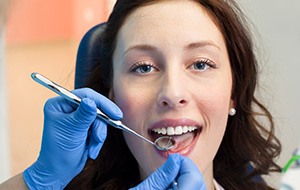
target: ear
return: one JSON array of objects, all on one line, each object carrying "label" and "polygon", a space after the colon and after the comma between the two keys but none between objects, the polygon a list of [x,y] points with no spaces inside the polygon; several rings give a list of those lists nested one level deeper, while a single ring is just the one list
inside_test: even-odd
[{"label": "ear", "polygon": [[236,112],[235,106],[236,106],[234,101],[231,99],[230,102],[229,108],[228,112],[229,116],[233,116],[237,113]]},{"label": "ear", "polygon": [[113,101],[114,99],[114,93],[112,89],[111,87],[108,93],[108,98]]},{"label": "ear", "polygon": [[230,101],[230,103],[229,107],[231,108],[235,108],[236,106],[235,102],[232,98]]}]

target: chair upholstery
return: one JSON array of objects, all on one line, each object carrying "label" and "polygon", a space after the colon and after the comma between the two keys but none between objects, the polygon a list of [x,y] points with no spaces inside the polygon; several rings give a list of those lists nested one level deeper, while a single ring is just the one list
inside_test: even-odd
[{"label": "chair upholstery", "polygon": [[84,36],[80,42],[77,54],[75,72],[75,89],[80,88],[85,86],[85,83],[88,75],[95,64],[95,59],[93,59],[94,56],[96,51],[100,49],[101,45],[100,41],[101,37],[101,33],[103,32],[105,27],[105,23],[102,23],[95,26],[88,31]]}]

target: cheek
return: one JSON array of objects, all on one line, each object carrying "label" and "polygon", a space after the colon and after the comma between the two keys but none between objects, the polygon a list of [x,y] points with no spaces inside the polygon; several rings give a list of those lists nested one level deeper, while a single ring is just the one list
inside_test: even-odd
[{"label": "cheek", "polygon": [[215,88],[209,87],[207,87],[205,92],[204,93],[202,89],[202,93],[200,92],[202,97],[199,99],[198,105],[198,109],[208,117],[207,119],[210,119],[210,121],[218,122],[219,120],[224,120],[221,118],[227,118],[229,109],[231,104],[231,89],[229,85],[228,84],[224,84],[224,86],[220,85],[215,85]]},{"label": "cheek", "polygon": [[200,110],[202,116],[205,123],[205,126],[199,139],[198,140],[196,147],[191,156],[192,159],[196,164],[199,168],[201,172],[209,171],[208,169],[212,164],[215,156],[219,148],[221,142],[223,138],[227,125],[228,116],[228,112],[230,105],[231,90],[223,86],[218,86],[218,88],[209,88],[206,94],[202,92],[202,98],[197,102],[198,110]]},{"label": "cheek", "polygon": [[138,118],[143,118],[145,117],[140,117],[145,113],[147,109],[147,105],[146,105],[148,101],[147,95],[146,93],[142,93],[138,90],[130,87],[130,85],[116,85],[114,88],[114,102],[120,107],[123,112],[124,117],[123,117],[122,121],[131,128],[135,128],[133,129],[138,131],[141,129],[136,128],[136,125],[140,125],[141,119],[135,119]]},{"label": "cheek", "polygon": [[[151,112],[153,103],[153,94],[148,90],[144,88],[139,88],[135,87],[132,83],[119,83],[114,86],[114,101],[120,108],[123,112],[123,117],[122,122],[127,126],[132,129],[139,134],[143,136],[148,137],[147,122],[151,114],[148,114]],[[144,144],[144,141],[141,139],[132,135],[133,134],[124,133],[125,138],[127,143],[131,149],[135,149],[135,147]]]},{"label": "cheek", "polygon": [[[144,121],[147,121],[147,117],[150,115],[148,110],[151,110],[151,105],[153,105],[151,97],[150,98],[151,93],[144,89],[143,91],[138,90],[132,86],[120,85],[115,85],[114,90],[114,100],[116,104],[120,107],[123,112],[124,116],[122,120],[123,123],[138,133],[142,135],[147,137],[147,132],[144,128]],[[139,164],[141,175],[142,179],[146,177],[156,170],[158,167],[164,163],[164,160],[153,156],[155,149],[152,145],[136,137],[129,133],[123,132],[124,137],[127,144],[130,150]]]},{"label": "cheek", "polygon": [[203,105],[202,103],[198,104],[198,109],[201,111],[205,126],[206,126],[204,132],[206,132],[208,136],[208,140],[212,142],[219,142],[222,138],[227,125],[228,115],[230,104],[230,94],[228,93],[221,93],[217,91],[214,92],[215,95],[208,95],[209,97],[208,98],[203,100]]},{"label": "cheek", "polygon": [[206,124],[207,126],[206,131],[208,135],[208,140],[209,140],[214,143],[214,146],[218,146],[222,139],[227,125],[228,115],[230,107],[231,101],[231,95],[230,90],[229,90],[225,88],[219,88],[212,93],[215,95],[210,95],[210,100],[206,100],[207,104],[206,109],[208,109],[205,115],[206,119]]}]

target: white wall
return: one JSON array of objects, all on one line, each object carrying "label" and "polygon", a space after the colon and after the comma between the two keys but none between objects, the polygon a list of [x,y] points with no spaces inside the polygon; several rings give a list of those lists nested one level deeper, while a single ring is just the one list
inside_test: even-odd
[{"label": "white wall", "polygon": [[266,102],[274,116],[277,127],[277,133],[282,143],[283,147],[282,154],[279,159],[278,163],[282,166],[287,162],[295,148],[297,148],[300,144],[300,57],[300,0],[290,0],[286,1],[278,0],[262,0],[258,1],[248,0],[239,0],[248,16],[256,27],[257,32],[260,34],[260,38],[263,48],[261,61],[263,62],[261,80],[263,87],[262,92]]}]

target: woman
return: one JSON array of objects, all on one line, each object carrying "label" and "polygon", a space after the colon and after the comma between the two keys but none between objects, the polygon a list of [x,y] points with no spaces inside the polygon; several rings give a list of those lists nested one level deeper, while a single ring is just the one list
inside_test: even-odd
[{"label": "woman", "polygon": [[[99,63],[94,69],[87,86],[111,99],[124,111],[123,122],[141,135],[153,140],[162,135],[174,136],[176,146],[168,152],[158,151],[151,145],[131,135],[108,126],[108,134],[103,123],[95,118],[95,104],[114,119],[122,119],[122,113],[109,102],[95,92],[88,89],[75,90],[78,96],[85,97],[77,110],[75,106],[58,97],[48,101],[45,107],[45,120],[42,147],[38,161],[24,172],[24,179],[29,187],[65,187],[69,189],[126,189],[134,187],[142,189],[167,189],[177,180],[179,189],[272,189],[270,186],[254,178],[275,171],[281,171],[274,161],[280,150],[280,144],[275,136],[272,118],[269,112],[254,96],[257,78],[257,66],[250,34],[243,24],[245,20],[234,1],[213,0],[203,1],[199,0],[169,1],[151,0],[118,0],[107,23],[102,39],[103,46],[97,57]],[[264,127],[255,116],[265,116],[269,122],[269,126]],[[87,157],[92,158],[84,166]],[[53,158],[53,153],[60,156]]]}]

